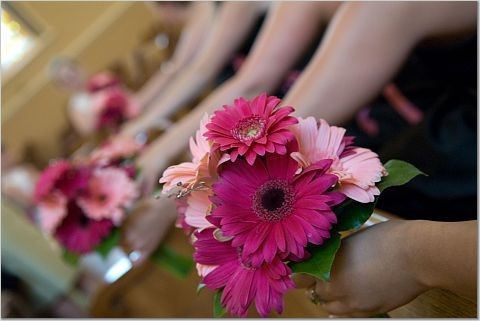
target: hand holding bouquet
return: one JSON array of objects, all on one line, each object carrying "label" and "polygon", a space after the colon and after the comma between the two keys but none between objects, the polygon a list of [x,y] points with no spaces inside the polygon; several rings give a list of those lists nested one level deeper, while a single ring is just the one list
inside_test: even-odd
[{"label": "hand holding bouquet", "polygon": [[250,101],[240,98],[234,101],[234,106],[225,106],[210,118],[205,114],[195,138],[190,140],[190,147],[193,157],[192,161],[169,167],[161,179],[164,194],[176,196],[179,216],[178,225],[190,233],[195,252],[194,257],[203,286],[216,291],[217,312],[223,307],[233,315],[244,316],[253,302],[260,316],[267,316],[273,309],[281,314],[283,307],[283,296],[287,290],[293,288],[292,273],[305,273],[328,280],[333,259],[340,245],[339,232],[359,227],[368,219],[382,190],[390,186],[404,184],[421,172],[405,162],[391,161],[383,166],[375,152],[353,145],[354,137],[345,136],[345,129],[329,125],[323,120],[317,121],[311,117],[304,119],[292,117],[293,107],[279,107],[280,99],[263,94]]}]

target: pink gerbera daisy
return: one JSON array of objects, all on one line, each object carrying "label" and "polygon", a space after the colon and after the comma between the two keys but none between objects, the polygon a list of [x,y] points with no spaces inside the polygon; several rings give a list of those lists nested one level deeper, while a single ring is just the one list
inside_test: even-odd
[{"label": "pink gerbera daisy", "polygon": [[295,175],[299,165],[289,155],[267,154],[265,159],[257,159],[252,167],[243,160],[225,164],[219,175],[219,181],[213,185],[214,196],[212,200],[216,207],[207,219],[220,228],[224,236],[233,237],[233,247],[243,246],[243,256],[251,256],[252,262],[256,267],[264,261],[272,262],[277,255],[287,256],[292,255],[298,258],[304,257],[307,243],[320,244],[330,236],[330,230],[337,219],[330,207],[340,203],[346,198],[342,193],[328,191],[337,183],[337,176],[326,173],[332,162],[331,160],[322,160],[306,169],[299,175]]},{"label": "pink gerbera daisy", "polygon": [[288,127],[293,124],[297,124],[297,118],[288,115],[295,110],[291,107],[277,107],[281,100],[276,97],[263,94],[250,101],[248,101],[243,98],[235,99],[233,107],[225,105],[224,110],[216,111],[210,123],[206,125],[208,130],[205,135],[213,144],[214,149],[218,148],[222,151],[229,151],[230,156],[232,161],[235,161],[239,155],[244,156],[249,164],[252,165],[258,155],[263,156],[266,152],[271,153],[286,154],[286,144],[293,139],[293,134],[289,131]]},{"label": "pink gerbera daisy", "polygon": [[62,176],[73,167],[68,161],[64,160],[57,160],[59,161],[52,162],[41,174],[36,184],[35,188],[34,197],[36,202],[39,202],[45,197],[52,192],[55,186]]},{"label": "pink gerbera daisy", "polygon": [[345,136],[346,129],[334,126],[329,126],[325,120],[320,119],[318,126],[316,121],[312,116],[305,119],[299,118],[299,124],[291,127],[291,129],[295,134],[299,147],[299,151],[290,154],[304,168],[322,159],[332,159],[332,164],[328,172],[336,175],[339,179],[339,185],[338,190],[350,198],[363,203],[373,202],[375,197],[380,194],[379,189],[374,185],[380,181],[382,176],[387,175],[387,173],[380,161],[377,154],[368,149],[364,148],[349,146],[352,142],[351,138]]},{"label": "pink gerbera daisy", "polygon": [[67,208],[68,214],[55,231],[55,236],[58,241],[70,251],[75,253],[82,254],[92,251],[96,246],[100,244],[105,237],[109,235],[114,227],[112,221],[107,219],[97,220],[93,220],[87,217],[80,207],[76,203],[75,201],[70,201]]},{"label": "pink gerbera daisy", "polygon": [[101,128],[105,126],[110,127],[117,127],[124,121],[138,115],[140,111],[139,105],[134,101],[129,96],[124,90],[118,87],[111,87],[93,94],[93,100],[94,112],[97,116],[97,128]]},{"label": "pink gerbera daisy", "polygon": [[135,184],[127,175],[123,170],[116,168],[101,168],[95,170],[88,184],[85,194],[78,198],[78,205],[84,210],[86,215],[92,219],[99,220],[107,218],[111,220],[117,225],[121,223],[125,215],[125,208],[129,207],[138,196],[138,192]]},{"label": "pink gerbera daisy", "polygon": [[194,258],[196,262],[208,267],[217,266],[210,269],[202,281],[209,289],[223,289],[221,304],[233,315],[242,317],[246,316],[249,307],[254,301],[257,310],[262,317],[267,316],[273,309],[280,313],[283,309],[283,295],[288,289],[296,287],[290,278],[291,272],[290,268],[277,257],[269,264],[265,263],[257,267],[253,267],[249,262],[242,259],[238,249],[232,246],[231,241],[219,242],[213,236],[213,229],[206,229],[196,233],[195,251]]},{"label": "pink gerbera daisy", "polygon": [[183,229],[183,230],[188,236],[193,231],[192,227],[186,223],[185,218],[185,212],[188,206],[186,199],[187,198],[178,198],[180,199],[175,199],[175,202],[177,214],[177,218],[175,223],[175,227]]},{"label": "pink gerbera daisy", "polygon": [[130,137],[124,136],[115,136],[107,141],[98,148],[93,151],[90,157],[91,160],[100,164],[108,164],[117,162],[119,160],[127,159],[133,157],[139,153],[142,149],[143,145],[138,142],[134,139]]},{"label": "pink gerbera daisy", "polygon": [[92,76],[88,81],[86,86],[88,91],[92,93],[109,88],[117,86],[119,84],[119,80],[116,76],[109,72],[101,72]]},{"label": "pink gerbera daisy", "polygon": [[43,198],[48,197],[52,192],[59,191],[68,199],[75,197],[83,191],[88,183],[91,173],[91,168],[88,166],[75,166],[65,160],[60,160],[55,162],[45,169],[40,176],[39,180],[37,182],[35,190],[35,198],[36,202],[41,202]]},{"label": "pink gerbera daisy", "polygon": [[195,228],[201,229],[213,226],[206,218],[207,215],[211,209],[212,204],[209,198],[211,194],[209,191],[205,190],[206,191],[195,191],[190,193],[187,198],[187,206],[185,212],[185,222],[189,225]]},{"label": "pink gerbera daisy", "polygon": [[179,187],[188,189],[192,187],[201,180],[205,183],[211,183],[212,178],[216,175],[216,168],[221,162],[225,161],[226,158],[221,159],[219,153],[211,153],[210,144],[204,136],[207,130],[206,125],[210,119],[205,113],[200,123],[200,127],[195,136],[190,138],[190,151],[193,157],[191,162],[184,162],[167,168],[164,172],[159,182],[164,184],[163,186],[162,193],[167,194],[171,193],[171,191]]},{"label": "pink gerbera daisy", "polygon": [[50,234],[55,230],[67,214],[66,204],[67,206],[67,200],[62,193],[57,191],[51,193],[47,196],[43,198],[41,202],[38,203],[36,210],[38,222],[41,228],[46,232]]}]

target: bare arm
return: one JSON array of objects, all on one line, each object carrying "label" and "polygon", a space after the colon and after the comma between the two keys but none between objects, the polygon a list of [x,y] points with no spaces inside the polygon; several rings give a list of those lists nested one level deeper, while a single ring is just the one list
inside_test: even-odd
[{"label": "bare arm", "polygon": [[355,111],[377,95],[389,79],[393,77],[412,49],[418,42],[430,36],[442,35],[461,32],[475,28],[476,18],[476,2],[393,2],[389,3],[377,2],[347,2],[337,12],[328,29],[326,36],[314,58],[283,102],[295,106],[300,115],[317,115],[334,124],[339,124],[351,118]]},{"label": "bare arm", "polygon": [[414,266],[415,272],[419,277],[422,283],[429,288],[441,288],[450,290],[458,294],[473,298],[477,296],[477,249],[478,221],[448,222],[416,221],[410,223],[410,232],[411,238],[405,243],[411,250],[409,257],[409,261]]},{"label": "bare arm", "polygon": [[272,8],[247,60],[238,74],[221,86],[205,99],[191,112],[183,118],[152,144],[139,161],[139,166],[145,169],[144,173],[150,173],[143,177],[146,191],[150,190],[156,177],[168,164],[170,160],[187,148],[188,144],[188,139],[198,127],[199,122],[204,113],[211,113],[222,105],[230,103],[239,96],[250,98],[263,91],[269,91],[273,89],[293,65],[312,39],[321,23],[332,15],[338,4],[329,2],[306,2],[294,3],[284,2],[276,5]]},{"label": "bare arm", "polygon": [[298,286],[314,286],[315,291],[323,302],[322,307],[332,315],[346,317],[365,317],[390,311],[409,302],[422,293],[432,288],[442,288],[472,298],[476,297],[477,281],[477,221],[453,222],[439,222],[419,220],[410,221],[392,220],[360,231],[342,240],[342,245],[334,260],[330,283],[302,275],[295,277]]},{"label": "bare arm", "polygon": [[260,13],[264,10],[265,3],[245,2],[225,2],[220,9],[211,32],[200,52],[193,61],[165,90],[163,95],[152,102],[153,108],[143,115],[137,120],[126,127],[123,133],[129,135],[133,135],[154,125],[161,118],[168,117],[198,97],[216,77],[248,35]]},{"label": "bare arm", "polygon": [[214,3],[208,2],[193,2],[190,9],[190,17],[186,25],[183,29],[181,35],[170,62],[171,67],[167,70],[159,70],[142,88],[136,95],[137,99],[142,106],[146,106],[157,96],[162,93],[169,81],[172,81],[177,73],[181,72],[192,60],[207,36],[211,27],[215,12]]}]

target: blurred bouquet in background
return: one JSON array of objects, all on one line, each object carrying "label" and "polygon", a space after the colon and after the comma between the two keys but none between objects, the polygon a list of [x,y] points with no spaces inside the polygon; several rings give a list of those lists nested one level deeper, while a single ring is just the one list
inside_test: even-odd
[{"label": "blurred bouquet in background", "polygon": [[264,317],[274,310],[281,314],[283,308],[283,297],[287,290],[295,287],[291,277],[293,273],[306,273],[325,280],[329,279],[331,266],[340,244],[340,232],[359,228],[372,214],[379,195],[387,187],[404,184],[421,172],[408,163],[392,160],[383,165],[375,153],[365,148],[354,146],[354,137],[345,136],[346,129],[330,125],[322,119],[318,121],[311,117],[304,119],[291,116],[293,107],[279,107],[280,99],[263,94],[249,101],[242,98],[236,99],[233,106],[225,106],[211,117],[204,116],[195,137],[190,139],[191,162],[186,162],[167,168],[159,182],[164,184],[162,194],[176,197],[178,214],[177,226],[183,228],[190,236],[195,250],[194,257],[198,272],[202,279],[199,289],[206,287],[216,291],[214,302],[214,315],[221,316],[226,310],[232,315],[244,317],[253,303],[260,315]]},{"label": "blurred bouquet in background", "polygon": [[[72,160],[63,159],[53,161],[41,174],[35,187],[35,200],[34,221],[46,234],[54,238],[62,248],[64,260],[75,265],[79,263],[107,282],[113,282],[133,267],[135,250],[128,254],[120,247],[122,235],[121,231],[128,215],[132,213],[139,202],[141,195],[135,180],[140,171],[135,165],[135,159],[145,146],[132,138],[121,136],[113,136],[91,152],[88,156]],[[177,253],[166,245],[160,244],[150,258],[155,263],[180,277],[185,277],[193,267],[193,261]]]},{"label": "blurred bouquet in background", "polygon": [[76,129],[83,135],[88,135],[97,132],[102,131],[108,134],[116,133],[124,122],[134,118],[139,115],[141,111],[141,107],[135,100],[131,94],[114,75],[108,72],[102,72],[92,76],[87,82],[84,89],[74,94],[71,98],[69,116],[72,123]]},{"label": "blurred bouquet in background", "polygon": [[41,173],[35,188],[36,220],[42,230],[51,235],[63,246],[67,258],[74,259],[81,255],[94,251],[106,256],[113,246],[119,242],[119,229],[129,210],[140,195],[134,180],[136,171],[132,160],[142,147],[134,141],[122,138],[116,138],[109,141],[94,151],[89,157],[78,160],[55,160]]}]

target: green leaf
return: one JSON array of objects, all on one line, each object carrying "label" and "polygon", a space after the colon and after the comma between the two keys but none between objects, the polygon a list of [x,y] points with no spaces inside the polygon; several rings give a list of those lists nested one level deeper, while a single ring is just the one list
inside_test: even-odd
[{"label": "green leaf", "polygon": [[311,253],[311,257],[307,260],[302,262],[294,262],[290,263],[293,273],[305,273],[318,278],[328,281],[330,278],[330,273],[335,255],[339,248],[341,242],[339,233],[333,232],[330,238],[325,241],[322,245],[311,247],[307,250]]},{"label": "green leaf", "polygon": [[418,175],[422,175],[429,176],[424,173],[411,164],[407,162],[399,160],[389,160],[384,166],[388,173],[388,175],[384,177],[381,182],[377,185],[381,192],[390,187],[395,186],[400,186],[405,184]]},{"label": "green leaf", "polygon": [[363,225],[369,218],[373,212],[376,204],[376,200],[370,203],[360,203],[352,200],[348,200],[334,209],[337,216],[337,224],[334,228],[334,230],[339,231],[344,231],[354,229],[359,227]]},{"label": "green leaf", "polygon": [[368,317],[371,318],[390,318],[389,314],[387,313],[380,313],[382,314],[378,314]]},{"label": "green leaf", "polygon": [[112,231],[112,232],[109,236],[100,243],[95,249],[96,252],[104,259],[105,259],[113,248],[119,244],[121,235],[120,230],[117,228]]},{"label": "green leaf", "polygon": [[222,291],[217,291],[214,295],[214,299],[213,314],[214,318],[219,318],[223,317],[226,312],[225,308],[221,305],[221,301]]},{"label": "green leaf", "polygon": [[183,256],[177,253],[172,249],[165,245],[162,245],[152,254],[151,259],[152,261],[177,276],[181,278],[185,278],[190,272],[194,266],[194,262],[191,258]]},{"label": "green leaf", "polygon": [[[378,198],[377,196],[374,202],[368,203],[362,203],[351,200],[349,200],[338,206],[334,210],[337,216],[337,224],[334,229],[337,231],[344,231],[354,229],[360,227],[369,219],[375,208]],[[390,187],[403,185],[407,183],[416,176],[425,174],[412,165],[406,162],[398,160],[389,160],[384,166],[389,174],[383,178],[381,182],[377,185],[381,192]]]},{"label": "green leaf", "polygon": [[79,255],[76,254],[65,249],[64,248],[62,255],[64,260],[69,264],[73,266],[76,266],[78,263],[79,259]]}]

